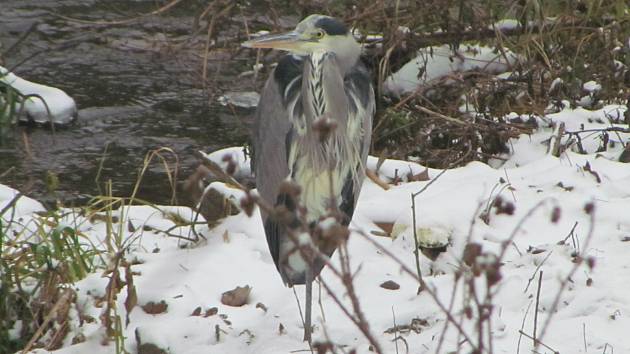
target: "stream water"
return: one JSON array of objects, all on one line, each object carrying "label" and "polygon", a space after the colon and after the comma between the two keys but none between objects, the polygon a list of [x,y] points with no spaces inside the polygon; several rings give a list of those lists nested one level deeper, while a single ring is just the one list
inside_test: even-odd
[{"label": "stream water", "polygon": [[[236,58],[221,50],[212,53],[207,69],[211,90],[204,89],[201,72],[205,34],[191,35],[198,8],[180,6],[162,15],[148,17],[122,25],[98,25],[75,22],[61,17],[96,20],[130,17],[157,9],[154,1],[70,0],[0,0],[0,53],[4,53],[2,64],[24,79],[61,88],[76,100],[80,116],[74,124],[52,131],[47,127],[18,126],[1,142],[0,151],[0,181],[49,204],[60,199],[64,204],[83,203],[92,196],[102,193],[103,181],[112,180],[114,196],[130,196],[147,151],[166,146],[178,154],[180,179],[191,171],[197,163],[192,153],[197,150],[209,151],[246,142],[252,110],[234,111],[217,103],[216,94],[222,91],[254,90],[253,79],[237,79],[238,75],[252,65],[252,58]],[[138,197],[158,203],[169,203],[171,191],[163,166],[156,161],[148,170],[139,191]],[[46,175],[57,175],[59,183],[54,193],[47,190]],[[33,29],[15,49],[10,49],[33,25]],[[100,170],[99,183],[95,179]]]}]

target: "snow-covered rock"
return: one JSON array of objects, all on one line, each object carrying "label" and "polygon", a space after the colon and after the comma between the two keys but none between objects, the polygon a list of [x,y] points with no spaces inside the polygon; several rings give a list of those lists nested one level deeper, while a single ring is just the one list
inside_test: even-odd
[{"label": "snow-covered rock", "polygon": [[219,103],[225,106],[230,105],[243,108],[253,108],[257,106],[260,99],[260,95],[256,92],[250,91],[244,92],[229,92],[221,96],[217,99]]},{"label": "snow-covered rock", "polygon": [[[25,96],[29,96],[24,103],[24,110],[19,116],[20,121],[33,121],[37,123],[52,123],[60,125],[68,124],[75,120],[77,116],[77,108],[74,99],[63,91],[57,88],[31,82],[21,78],[4,68],[0,66],[0,81],[10,86]],[[50,117],[48,113],[50,110]]]},{"label": "snow-covered rock", "polygon": [[398,71],[387,78],[384,84],[385,94],[392,96],[400,96],[406,93],[412,92],[419,88],[454,72],[460,72],[476,70],[494,74],[499,74],[509,70],[518,60],[517,55],[505,48],[504,51],[505,55],[499,51],[489,47],[477,45],[462,45],[455,54],[448,45],[420,49],[416,58],[408,62]]}]

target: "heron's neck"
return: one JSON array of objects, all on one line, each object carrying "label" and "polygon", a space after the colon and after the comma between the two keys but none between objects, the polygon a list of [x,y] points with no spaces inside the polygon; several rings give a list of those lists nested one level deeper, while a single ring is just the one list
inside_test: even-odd
[{"label": "heron's neck", "polygon": [[[351,35],[344,36],[341,36],[333,41],[328,41],[326,52],[333,53],[336,59],[339,70],[342,77],[345,77],[346,74],[351,71],[359,59],[361,52],[361,47]],[[315,55],[318,53],[312,53],[311,58]]]},{"label": "heron's neck", "polygon": [[322,116],[326,110],[326,99],[324,91],[324,80],[323,76],[324,72],[324,63],[328,52],[317,51],[310,54],[308,58],[310,62],[310,77],[307,78],[308,85],[307,86],[311,92],[310,93],[313,112],[316,118]]}]

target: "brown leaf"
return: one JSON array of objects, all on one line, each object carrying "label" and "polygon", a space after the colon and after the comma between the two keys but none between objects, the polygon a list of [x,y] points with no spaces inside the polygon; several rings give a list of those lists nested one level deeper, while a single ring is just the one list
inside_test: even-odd
[{"label": "brown leaf", "polygon": [[200,316],[201,314],[202,309],[199,305],[199,307],[195,308],[191,314],[191,316]]},{"label": "brown leaf", "polygon": [[447,246],[439,247],[433,247],[429,248],[420,246],[419,248],[422,254],[426,256],[428,258],[434,261],[437,259],[440,254],[446,252],[447,250]]},{"label": "brown leaf", "polygon": [[392,290],[398,290],[400,287],[401,286],[397,283],[391,280],[389,280],[383,283],[379,286],[385,289]]},{"label": "brown leaf", "polygon": [[234,289],[223,293],[221,298],[221,302],[225,305],[237,307],[245,305],[247,303],[251,290],[250,286],[247,285],[243,287],[238,287],[238,286]]},{"label": "brown leaf", "polygon": [[561,214],[561,210],[558,206],[554,207],[552,212],[551,219],[552,223],[556,223],[559,221]]},{"label": "brown leaf", "polygon": [[374,224],[383,230],[387,235],[391,237],[391,234],[393,229],[394,223],[392,222],[374,222]]},{"label": "brown leaf", "polygon": [[218,309],[217,307],[213,307],[205,311],[204,317],[209,317],[217,314],[218,313]]},{"label": "brown leaf", "polygon": [[463,260],[465,264],[471,267],[475,264],[476,264],[476,258],[480,255],[482,250],[482,246],[480,244],[476,243],[470,243],[465,246],[463,257]]},{"label": "brown leaf", "polygon": [[530,246],[527,250],[528,253],[534,254],[538,254],[543,253],[547,251],[546,249],[539,248]]},{"label": "brown leaf", "polygon": [[256,308],[260,308],[261,309],[266,313],[268,310],[267,308],[263,303],[259,302],[256,304]]},{"label": "brown leaf", "polygon": [[428,168],[424,168],[426,169],[417,174],[414,175],[410,174],[412,173],[408,174],[408,180],[409,182],[416,181],[426,181],[430,180],[429,174],[428,172]]},{"label": "brown leaf", "polygon": [[594,204],[592,202],[588,202],[590,203],[585,204],[584,209],[585,213],[589,215],[594,211]]},{"label": "brown leaf", "polygon": [[464,313],[468,319],[471,319],[473,315],[473,312],[471,307],[470,306],[466,306],[464,309]]},{"label": "brown leaf", "polygon": [[555,185],[558,187],[563,189],[568,192],[572,191],[575,188],[572,186],[563,186],[565,185],[561,182],[559,182]]},{"label": "brown leaf", "polygon": [[513,203],[508,201],[504,201],[500,198],[496,198],[494,202],[494,206],[496,210],[496,214],[498,215],[503,214],[509,215],[513,215],[515,210],[515,207]]},{"label": "brown leaf", "polygon": [[136,288],[133,282],[133,274],[130,264],[127,264],[125,268],[125,280],[127,284],[127,296],[125,300],[125,308],[127,313],[126,318],[126,324],[129,325],[129,315],[133,309],[137,304],[137,295]]},{"label": "brown leaf", "polygon": [[151,301],[142,306],[142,310],[143,309],[145,313],[154,315],[163,313],[167,311],[168,305],[164,300],[162,300],[158,303],[154,303],[156,302]]},{"label": "brown leaf", "polygon": [[243,198],[241,198],[240,203],[241,208],[245,211],[246,215],[251,217],[252,214],[256,204],[256,199],[251,193],[247,192]]},{"label": "brown leaf", "polygon": [[592,174],[595,178],[597,182],[597,183],[601,183],[601,179],[598,173],[593,170],[592,169],[588,160],[583,168],[583,170],[588,172]]},{"label": "brown leaf", "polygon": [[136,228],[131,221],[132,220],[128,220],[127,227],[128,231],[132,233],[136,231]]}]

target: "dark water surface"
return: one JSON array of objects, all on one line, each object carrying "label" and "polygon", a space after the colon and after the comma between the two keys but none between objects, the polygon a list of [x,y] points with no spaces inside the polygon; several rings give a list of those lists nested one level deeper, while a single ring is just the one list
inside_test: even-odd
[{"label": "dark water surface", "polygon": [[[24,79],[61,88],[76,100],[79,110],[79,120],[71,126],[57,129],[54,136],[49,128],[26,126],[16,127],[0,146],[0,175],[12,168],[0,181],[48,203],[58,199],[68,204],[85,202],[90,196],[100,194],[95,179],[104,158],[100,181],[112,180],[114,195],[130,196],[147,151],[161,147],[169,147],[178,154],[180,165],[180,178],[188,174],[197,163],[192,153],[197,150],[213,150],[246,142],[251,111],[234,111],[216,103],[216,96],[223,91],[253,90],[254,85],[252,77],[238,78],[239,74],[251,66],[253,60],[246,55],[236,58],[227,50],[216,50],[209,58],[208,75],[210,89],[204,89],[201,71],[205,40],[205,32],[192,36],[194,17],[201,11],[193,7],[181,6],[158,17],[154,16],[124,25],[110,26],[78,23],[58,17],[55,13],[74,18],[97,20],[129,17],[157,9],[154,1],[68,0],[0,0],[0,53],[6,51],[35,23],[35,28],[17,48],[4,55],[4,66],[10,69],[16,65],[14,72]],[[168,203],[171,195],[164,168],[157,161],[149,168],[138,197],[159,203]],[[51,172],[59,177],[59,186],[53,195],[46,190],[45,176]],[[40,50],[41,53],[19,64]]]}]

